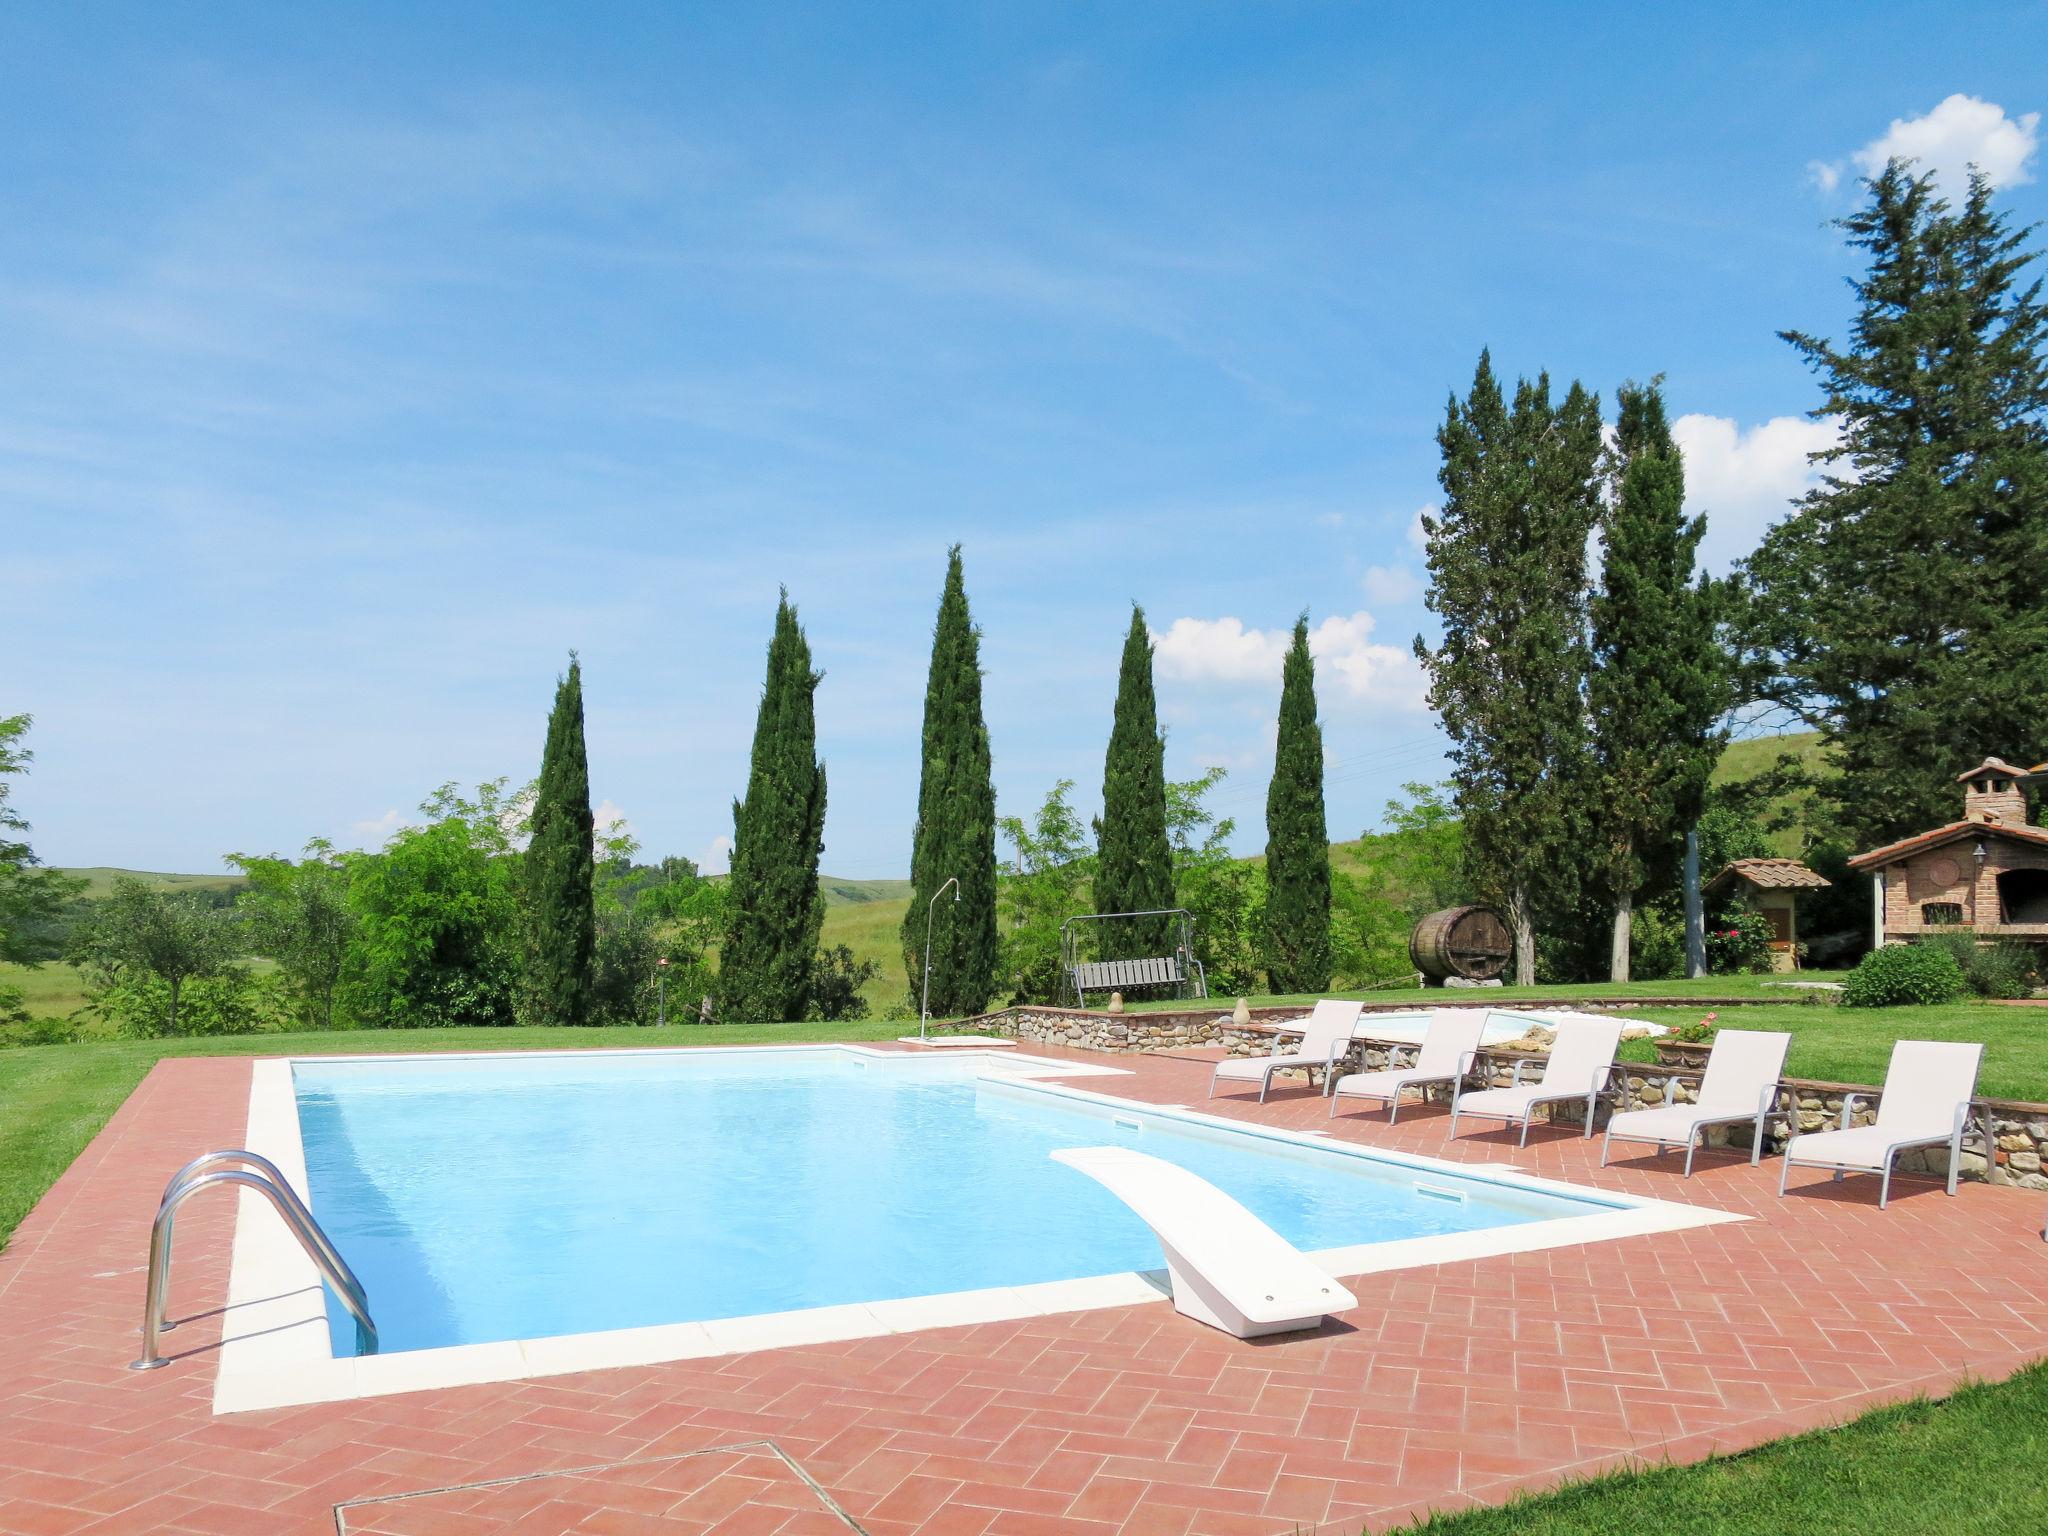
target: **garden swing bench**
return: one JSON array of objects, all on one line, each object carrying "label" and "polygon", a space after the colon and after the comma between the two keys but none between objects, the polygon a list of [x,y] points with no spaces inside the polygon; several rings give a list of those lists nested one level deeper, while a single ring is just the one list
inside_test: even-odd
[{"label": "garden swing bench", "polygon": [[[1098,913],[1071,917],[1061,925],[1061,971],[1078,1007],[1085,1006],[1085,991],[1122,990],[1139,986],[1173,986],[1175,998],[1206,998],[1206,977],[1192,949],[1192,920],[1188,910],[1175,908],[1131,913]],[[1124,959],[1084,960],[1080,952],[1081,925],[1139,918],[1170,918],[1171,950],[1167,955]]]}]

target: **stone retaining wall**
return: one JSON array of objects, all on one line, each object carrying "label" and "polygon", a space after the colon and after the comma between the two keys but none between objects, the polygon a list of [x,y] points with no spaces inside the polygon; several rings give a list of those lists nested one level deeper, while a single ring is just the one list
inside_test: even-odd
[{"label": "stone retaining wall", "polygon": [[[1266,1055],[1278,1036],[1296,1033],[1305,1013],[1299,1006],[1251,1009],[1251,1022],[1240,1025],[1212,1003],[1195,1009],[1115,1014],[1044,1006],[1018,1006],[961,1022],[960,1028],[1046,1044],[1113,1053],[1146,1053],[1221,1046],[1232,1056]],[[1986,1142],[1994,1149],[1989,1182],[2048,1191],[2048,1106],[2024,1101],[1981,1100],[1977,1119],[1965,1134],[1960,1176],[1979,1181],[1987,1179]],[[1626,1085],[1623,1106],[1632,1109],[1692,1101],[1710,1047],[1660,1040],[1657,1065],[1617,1061],[1616,1070]],[[1851,1124],[1874,1124],[1878,1090],[1874,1086],[1787,1079],[1786,1088],[1796,1099],[1800,1132],[1836,1128],[1846,1097],[1860,1097]],[[1344,1071],[1383,1070],[1398,1043],[1359,1037],[1346,1055]],[[1489,1047],[1480,1069],[1494,1087],[1509,1085],[1517,1059],[1542,1060],[1541,1053]],[[1946,1173],[1946,1147],[1902,1154],[1897,1165],[1902,1172]],[[1707,1133],[1711,1144],[1748,1148],[1752,1132],[1747,1125]],[[1773,1120],[1766,1137],[1766,1151],[1778,1151],[1786,1140],[1783,1120]],[[1563,1104],[1552,1109],[1561,1123],[1583,1124],[1583,1109]],[[1376,1011],[1403,1011],[1403,1005],[1389,1005]]]}]

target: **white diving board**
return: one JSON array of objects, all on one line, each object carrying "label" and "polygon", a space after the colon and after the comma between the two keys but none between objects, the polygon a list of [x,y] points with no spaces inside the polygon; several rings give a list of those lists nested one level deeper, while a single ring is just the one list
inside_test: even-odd
[{"label": "white diving board", "polygon": [[1354,1295],[1230,1196],[1183,1167],[1119,1145],[1052,1150],[1051,1158],[1098,1181],[1148,1224],[1164,1250],[1175,1306],[1182,1313],[1241,1338],[1314,1328],[1329,1314],[1358,1305]]}]

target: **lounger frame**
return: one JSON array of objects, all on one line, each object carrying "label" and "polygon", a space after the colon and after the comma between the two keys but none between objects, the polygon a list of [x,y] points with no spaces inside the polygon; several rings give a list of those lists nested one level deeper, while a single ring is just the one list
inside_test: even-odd
[{"label": "lounger frame", "polygon": [[[1796,1108],[1785,1108],[1784,1097],[1789,1091],[1781,1079],[1760,1089],[1758,1106],[1755,1110],[1708,1114],[1693,1119],[1685,1143],[1686,1153],[1683,1176],[1690,1178],[1696,1151],[1703,1143],[1700,1133],[1708,1129],[1755,1121],[1750,1161],[1752,1166],[1760,1165],[1763,1143],[1768,1121],[1773,1118],[1784,1120],[1789,1135],[1796,1130]],[[1655,1145],[1660,1155],[1680,1144],[1659,1137],[1631,1135],[1625,1129],[1619,1138],[1623,1141]],[[1602,1140],[1601,1167],[1607,1166],[1615,1133],[1611,1117]],[[1703,1072],[1689,1070],[1666,1073],[1668,1079],[1703,1077]]]},{"label": "lounger frame", "polygon": [[[1790,1141],[1784,1154],[1779,1195],[1783,1197],[1788,1191],[1789,1174],[1794,1166],[1832,1169],[1837,1183],[1849,1173],[1876,1173],[1880,1178],[1879,1210],[1886,1209],[1896,1156],[1903,1151],[1946,1145],[1949,1153],[1945,1185],[1947,1195],[1956,1195],[1962,1143],[1975,1100],[1964,1100],[1955,1106],[1952,1129],[1947,1136],[1918,1136],[1885,1144],[1879,1166],[1792,1156]],[[1856,1104],[1881,1095],[1852,1093],[1845,1095],[1837,1130],[1848,1130]],[[2044,1239],[2048,1239],[2048,1228],[2044,1228]]]},{"label": "lounger frame", "polygon": [[[1585,1108],[1584,1139],[1590,1139],[1594,1130],[1597,1102],[1609,1089],[1614,1066],[1611,1062],[1595,1069],[1587,1090],[1574,1089],[1538,1095],[1526,1100],[1515,1115],[1485,1109],[1461,1110],[1462,1090],[1453,1100],[1448,1135],[1456,1136],[1459,1116],[1463,1113],[1481,1118],[1501,1120],[1505,1125],[1514,1125],[1519,1118],[1521,1129],[1518,1145],[1525,1147],[1536,1106],[1583,1101]],[[1530,1063],[1528,1057],[1516,1060],[1509,1088],[1519,1088],[1524,1070]]]},{"label": "lounger frame", "polygon": [[[1402,1093],[1413,1086],[1423,1088],[1425,1103],[1429,1086],[1451,1085],[1454,1094],[1474,1069],[1478,1058],[1486,1052],[1482,1047],[1462,1054],[1454,1071],[1450,1073],[1420,1072],[1405,1073],[1391,1079],[1389,1093],[1336,1090],[1325,1089],[1330,1102],[1329,1117],[1335,1119],[1339,1101],[1344,1098],[1359,1098],[1371,1103],[1387,1103],[1389,1126],[1397,1122]],[[1400,1052],[1413,1051],[1419,1059],[1423,1042],[1405,1042],[1392,1047],[1389,1052],[1389,1061]]]}]

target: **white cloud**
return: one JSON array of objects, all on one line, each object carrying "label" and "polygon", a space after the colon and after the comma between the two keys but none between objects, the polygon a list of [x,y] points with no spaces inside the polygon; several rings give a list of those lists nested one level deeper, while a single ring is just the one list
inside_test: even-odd
[{"label": "white cloud", "polygon": [[1708,525],[1702,548],[1702,564],[1721,571],[1754,548],[1763,531],[1786,514],[1792,501],[1819,482],[1821,470],[1809,462],[1809,455],[1835,446],[1841,433],[1835,420],[1782,415],[1745,430],[1732,418],[1693,413],[1678,417],[1671,428],[1684,457],[1688,511],[1707,515]]},{"label": "white cloud", "polygon": [[1368,568],[1362,580],[1362,586],[1369,601],[1386,606],[1395,606],[1413,601],[1420,593],[1420,584],[1414,572],[1406,566],[1391,567],[1374,565]]},{"label": "white cloud", "polygon": [[392,834],[407,823],[399,811],[394,808],[385,812],[382,816],[354,822],[350,825],[350,845],[366,849],[380,849]]},{"label": "white cloud", "polygon": [[709,876],[729,873],[733,838],[721,834],[713,838],[708,845],[697,854],[694,860],[701,874]]},{"label": "white cloud", "polygon": [[1334,529],[1343,527],[1345,520],[1345,516],[1342,512],[1330,511],[1318,515],[1316,521],[1319,526]]},{"label": "white cloud", "polygon": [[621,808],[607,797],[593,811],[594,833],[600,839],[610,836],[636,836],[635,829]]},{"label": "white cloud", "polygon": [[[1849,156],[1859,171],[1866,176],[1879,175],[1892,158],[1915,161],[1917,171],[1933,173],[1945,193],[1952,197],[1966,189],[1968,169],[1973,165],[1996,187],[2024,185],[2033,179],[2028,165],[2038,149],[2040,112],[2009,116],[2000,105],[1955,92],[1921,117],[1893,119],[1886,132]],[[1842,161],[1809,163],[1809,176],[1823,193],[1835,191],[1847,166]]]},{"label": "white cloud", "polygon": [[[1215,619],[1180,618],[1155,638],[1159,668],[1166,677],[1180,681],[1237,686],[1277,684],[1292,630],[1249,628],[1235,616]],[[1310,650],[1316,660],[1325,704],[1335,698],[1420,708],[1424,689],[1419,669],[1408,649],[1373,641],[1376,619],[1363,609],[1351,615],[1328,617],[1310,631]]]},{"label": "white cloud", "polygon": [[1425,516],[1435,516],[1439,510],[1436,504],[1428,504],[1418,509],[1413,515],[1407,529],[1406,535],[1409,546],[1418,553],[1426,552],[1429,536],[1422,522]]}]

